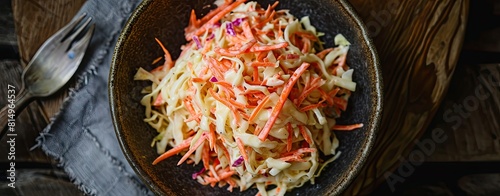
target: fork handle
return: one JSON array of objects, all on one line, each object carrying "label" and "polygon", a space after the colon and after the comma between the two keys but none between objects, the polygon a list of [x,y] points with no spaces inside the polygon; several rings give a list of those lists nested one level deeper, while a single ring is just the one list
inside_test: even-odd
[{"label": "fork handle", "polygon": [[29,91],[22,88],[12,101],[8,102],[0,111],[0,140],[7,133],[12,134],[16,134],[16,129],[15,120],[20,113],[25,107],[32,97],[32,96],[29,92]]}]

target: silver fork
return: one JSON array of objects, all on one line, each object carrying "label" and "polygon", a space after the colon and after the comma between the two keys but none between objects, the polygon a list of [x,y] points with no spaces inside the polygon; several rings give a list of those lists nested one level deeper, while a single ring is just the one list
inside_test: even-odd
[{"label": "silver fork", "polygon": [[54,93],[67,83],[76,71],[83,58],[90,41],[95,27],[94,23],[88,27],[92,19],[90,16],[81,24],[84,18],[86,18],[86,14],[84,14],[68,24],[44,42],[35,54],[24,70],[22,76],[22,85],[21,89],[16,89],[13,85],[8,85],[8,89],[2,89],[7,91],[8,104],[0,110],[0,139],[4,136],[6,132],[14,133],[15,129],[15,119],[28,103],[35,97],[45,97]]}]

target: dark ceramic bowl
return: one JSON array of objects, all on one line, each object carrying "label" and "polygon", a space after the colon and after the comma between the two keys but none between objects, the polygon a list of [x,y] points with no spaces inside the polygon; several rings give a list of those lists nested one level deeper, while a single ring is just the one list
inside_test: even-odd
[{"label": "dark ceramic bowl", "polygon": [[[139,91],[149,83],[145,82],[134,81],[133,77],[139,67],[144,67],[148,70],[152,69],[151,64],[152,60],[164,54],[153,39],[157,37],[164,42],[175,60],[179,56],[181,45],[185,44],[183,29],[187,26],[190,10],[195,9],[197,13],[206,13],[215,7],[207,7],[207,2],[200,0],[144,0],[135,11],[124,28],[117,43],[111,67],[109,82],[109,92],[112,116],[116,133],[124,153],[135,171],[152,191],[160,195],[227,195],[231,193],[223,188],[213,188],[209,186],[203,186],[191,178],[191,174],[199,170],[199,166],[195,167],[184,164],[180,166],[175,166],[180,156],[168,159],[154,166],[150,163],[157,157],[156,149],[150,147],[151,139],[156,136],[156,132],[143,121],[144,109],[140,102],[142,96]],[[356,70],[353,79],[357,84],[357,90],[351,97],[348,110],[338,122],[343,124],[356,123],[364,123],[364,127],[356,131],[336,133],[340,142],[339,149],[342,153],[339,159],[329,165],[316,180],[316,184],[307,183],[302,187],[293,190],[289,195],[322,195],[339,194],[346,188],[358,173],[369,153],[372,146],[379,121],[381,112],[382,97],[381,78],[377,56],[373,45],[368,36],[367,31],[351,6],[344,0],[287,0],[280,2],[278,9],[288,9],[297,17],[309,16],[312,23],[321,32],[327,33],[322,39],[331,48],[335,34],[341,33],[352,43],[348,56],[347,63]],[[236,190],[232,194],[245,195],[256,195],[256,189],[251,189],[242,193]],[[274,1],[257,1],[265,7]]]}]

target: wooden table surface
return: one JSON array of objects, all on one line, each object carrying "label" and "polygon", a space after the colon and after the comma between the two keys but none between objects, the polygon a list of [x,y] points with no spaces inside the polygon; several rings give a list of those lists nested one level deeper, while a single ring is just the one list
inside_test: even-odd
[{"label": "wooden table surface", "polygon": [[[500,15],[500,4],[498,0],[490,0],[472,3],[468,0],[416,1],[382,0],[350,0],[369,29],[379,54],[384,82],[384,108],[382,121],[374,149],[360,174],[345,193],[347,195],[367,194],[377,189],[386,179],[388,172],[397,175],[402,162],[410,160],[411,156],[420,150],[421,142],[431,139],[436,131],[443,130],[448,140],[436,144],[435,150],[424,158],[426,162],[438,161],[443,162],[484,161],[500,161],[500,128],[498,120],[500,113],[500,98],[498,81],[500,81],[500,60],[496,58],[500,53],[500,24],[495,23]],[[0,58],[0,69],[4,75],[0,80],[0,107],[6,103],[5,91],[7,84],[19,86],[21,70],[44,41],[73,17],[85,0],[13,0],[11,5],[0,5],[3,20],[8,26],[0,32],[0,45],[18,45],[18,54]],[[81,194],[57,165],[56,161],[47,156],[39,149],[29,150],[35,143],[36,136],[47,124],[50,118],[59,111],[62,102],[67,95],[67,90],[63,89],[51,97],[35,100],[18,118],[16,127],[19,134],[17,148],[20,175],[29,176],[31,180],[21,181],[21,188],[13,190],[6,188],[4,183],[0,185],[0,195],[39,193],[41,188],[48,194]],[[481,100],[474,94],[479,87],[490,96]],[[7,162],[3,146],[0,152],[0,164]],[[478,26],[477,21],[483,21],[487,15],[492,22],[485,22],[487,27]],[[8,36],[8,32],[13,32],[14,27],[17,39]],[[456,107],[466,108],[465,113],[460,111]],[[487,62],[480,61],[482,58],[491,60]],[[64,88],[70,88],[74,80]],[[2,146],[6,144],[5,138],[0,144]]]}]

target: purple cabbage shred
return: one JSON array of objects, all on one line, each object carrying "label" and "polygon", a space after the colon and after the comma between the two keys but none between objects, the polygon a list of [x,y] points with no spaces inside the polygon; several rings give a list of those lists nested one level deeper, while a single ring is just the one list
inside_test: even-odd
[{"label": "purple cabbage shred", "polygon": [[198,37],[199,36],[194,35],[196,36],[193,36],[193,40],[194,40],[196,44],[198,49],[201,49],[202,47],[201,43]]},{"label": "purple cabbage shred", "polygon": [[208,41],[212,40],[215,36],[216,35],[212,33],[209,37],[206,38],[206,41]]},{"label": "purple cabbage shred", "polygon": [[207,170],[205,168],[201,168],[203,169],[198,172],[192,174],[192,179],[195,179],[204,172]]},{"label": "purple cabbage shred", "polygon": [[244,161],[243,157],[241,156],[233,162],[232,167],[237,167],[241,166]]},{"label": "purple cabbage shred", "polygon": [[233,24],[231,23],[226,23],[226,30],[227,34],[232,35],[230,36],[235,36],[236,34],[235,29],[234,31]]},{"label": "purple cabbage shred", "polygon": [[245,18],[238,18],[231,22],[232,23],[232,25],[237,26],[239,26],[244,19]]}]

